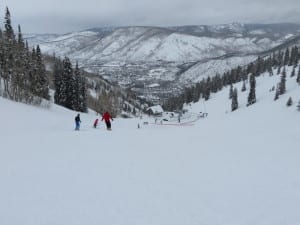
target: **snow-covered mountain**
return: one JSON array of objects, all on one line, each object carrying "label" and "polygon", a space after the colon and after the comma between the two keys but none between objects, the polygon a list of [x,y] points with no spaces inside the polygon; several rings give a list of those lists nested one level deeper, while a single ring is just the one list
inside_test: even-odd
[{"label": "snow-covered mountain", "polygon": [[250,24],[233,23],[229,24],[214,25],[186,26],[174,27],[168,28],[174,31],[178,32],[191,34],[197,36],[220,37],[251,37],[258,38],[256,37],[267,38],[265,37],[275,40],[279,37],[283,37],[287,35],[291,35],[298,31],[299,31],[299,24],[284,23],[274,24]]},{"label": "snow-covered mountain", "polygon": [[257,56],[297,39],[300,35],[300,25],[294,24],[273,24],[269,25],[257,24],[244,24],[234,23],[230,24],[209,26],[189,26],[164,28],[160,27],[133,27],[103,28],[93,29],[61,35],[31,35],[27,38],[31,44],[39,44],[43,52],[52,55],[54,52],[56,56],[68,56],[74,61],[78,61],[80,66],[88,71],[101,75],[112,82],[116,82],[124,87],[143,87],[158,84],[162,87],[157,88],[157,93],[167,92],[176,93],[187,84],[198,81],[207,76],[213,76],[217,73],[222,73],[239,65],[243,66],[254,60]]},{"label": "snow-covered mountain", "polygon": [[[67,55],[74,60],[78,60],[84,66],[99,64],[109,61],[142,61],[146,62],[151,61],[173,61],[180,62],[195,61],[222,56],[228,54],[236,53],[249,54],[255,54],[262,51],[267,50],[278,45],[300,33],[300,26],[281,32],[273,32],[266,26],[259,29],[255,27],[251,29],[247,26],[239,24],[228,24],[230,25],[208,26],[168,28],[150,27],[124,27],[107,30],[95,29],[87,31],[77,32],[58,36],[54,35],[51,39],[48,34],[43,42],[43,36],[35,35],[36,39],[32,36],[30,40],[33,43],[39,43],[44,53],[52,54],[54,52],[58,55],[62,56]],[[203,32],[196,32],[195,29],[204,30]]]},{"label": "snow-covered mountain", "polygon": [[[116,118],[112,123],[113,131],[106,131],[101,121],[97,129],[91,128],[97,114],[81,114],[81,132],[74,131],[74,118],[77,113],[55,105],[48,109],[42,109],[10,101],[0,97],[1,118],[0,146],[0,224],[16,224],[29,225],[36,224],[55,225],[66,224],[70,225],[87,224],[141,225],[164,224],[180,225],[185,224],[226,225],[249,224],[296,225],[300,224],[299,210],[300,206],[300,167],[299,134],[300,114],[297,110],[296,105],[300,95],[300,89],[294,78],[289,77],[292,67],[286,67],[287,75],[287,92],[276,101],[270,89],[279,82],[281,76],[271,76],[267,73],[257,78],[256,94],[257,102],[253,105],[246,107],[248,91],[241,92],[242,83],[234,84],[238,88],[239,110],[230,113],[231,102],[228,98],[229,87],[211,96],[209,101],[196,103],[186,107],[191,115],[199,115],[199,111],[208,113],[208,117],[191,122],[189,117],[182,118],[182,124],[154,124],[155,118],[147,116],[143,118],[125,119]],[[290,107],[285,106],[290,95],[295,103]],[[137,123],[141,123],[141,128],[137,129]]]}]

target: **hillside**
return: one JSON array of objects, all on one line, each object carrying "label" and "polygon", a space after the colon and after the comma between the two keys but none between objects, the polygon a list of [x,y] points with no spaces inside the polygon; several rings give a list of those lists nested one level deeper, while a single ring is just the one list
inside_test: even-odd
[{"label": "hillside", "polygon": [[[74,62],[78,61],[81,67],[87,71],[99,74],[111,82],[117,83],[123,87],[132,89],[139,95],[146,96],[150,101],[153,95],[162,99],[171,94],[178,94],[186,84],[194,83],[208,76],[213,76],[217,73],[221,74],[237,66],[242,66],[251,62],[259,55],[269,53],[276,49],[286,47],[299,42],[300,26],[296,24],[241,24],[236,23],[223,25],[207,26],[159,27],[125,27],[92,29],[84,31],[75,32],[63,35],[31,35],[27,37],[31,44],[40,44],[44,53],[52,55],[54,51],[57,56],[69,56]],[[160,84],[155,90],[148,90],[147,87],[155,85]]]},{"label": "hillside", "polygon": [[[287,40],[300,34],[300,26],[295,25],[292,27],[287,24],[281,24],[281,30],[272,28],[272,25],[266,26],[254,26],[239,24],[227,24],[229,25],[207,26],[169,28],[151,27],[122,27],[109,30],[96,29],[66,34],[51,38],[47,34],[44,42],[40,35],[31,36],[29,40],[34,43],[39,42],[43,51],[50,54],[54,52],[58,55],[62,56],[67,55],[74,60],[78,60],[84,66],[101,64],[106,61],[142,61],[146,62],[157,61],[173,61],[178,62],[197,61],[209,58],[217,57],[232,53],[255,54],[262,51],[267,50],[280,44]],[[199,30],[205,30],[208,32],[195,32],[196,27]]]},{"label": "hillside", "polygon": [[[105,224],[125,225],[156,224],[167,224],[244,225],[249,224],[296,225],[300,223],[298,209],[300,208],[299,149],[300,142],[298,137],[300,118],[295,104],[287,109],[286,102],[290,95],[296,103],[299,99],[300,89],[294,78],[289,77],[291,68],[287,68],[287,92],[274,102],[274,92],[268,91],[279,82],[280,77],[275,75],[271,77],[267,74],[257,78],[257,103],[249,107],[245,106],[248,92],[240,93],[241,83],[235,85],[239,90],[239,110],[230,113],[229,89],[225,88],[221,92],[212,95],[209,101],[196,103],[186,107],[191,113],[208,112],[208,118],[202,118],[188,126],[154,125],[154,118],[144,117],[142,121],[138,119],[114,119],[112,132],[106,131],[102,122],[99,129],[92,129],[92,123],[96,117],[94,113],[81,115],[82,121],[81,131],[75,133],[73,121],[76,113],[54,105],[49,109],[38,108],[13,102],[0,98],[1,117],[0,122],[4,129],[0,129],[0,175],[1,179],[0,192],[0,224],[21,224],[25,225],[40,224],[50,225]],[[137,130],[137,123],[150,122]]]}]

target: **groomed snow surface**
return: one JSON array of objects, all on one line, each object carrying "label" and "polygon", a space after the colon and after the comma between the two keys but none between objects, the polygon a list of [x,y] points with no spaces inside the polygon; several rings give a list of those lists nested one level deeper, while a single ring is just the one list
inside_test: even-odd
[{"label": "groomed snow surface", "polygon": [[[0,225],[182,225],[300,225],[300,144],[299,133],[300,115],[295,106],[300,97],[300,87],[295,83],[295,78],[288,78],[287,93],[274,103],[274,93],[268,90],[279,81],[280,77],[266,75],[257,79],[257,103],[249,107],[245,107],[248,90],[242,94],[240,90],[242,85],[238,83],[240,108],[234,112],[230,112],[231,103],[228,97],[228,88],[212,96],[210,101],[196,103],[189,109],[195,113],[207,111],[210,115],[195,122],[193,126],[172,126],[152,125],[154,118],[143,117],[149,124],[137,129],[138,119],[115,119],[112,124],[113,132],[105,131],[103,121],[97,129],[92,129],[95,114],[81,114],[82,124],[81,131],[75,132],[73,121],[76,113],[54,105],[49,109],[38,108],[16,103],[0,98],[1,115],[0,120]],[[287,109],[286,104],[289,95],[293,98],[295,104]]]}]

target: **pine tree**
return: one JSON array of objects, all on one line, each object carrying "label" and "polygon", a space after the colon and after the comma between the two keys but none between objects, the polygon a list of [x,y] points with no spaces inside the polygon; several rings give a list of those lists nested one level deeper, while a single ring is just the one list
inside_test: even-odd
[{"label": "pine tree", "polygon": [[281,77],[281,80],[279,86],[279,94],[281,95],[285,93],[286,91],[286,71],[284,67]]},{"label": "pine tree", "polygon": [[70,60],[68,57],[64,57],[66,58],[63,61],[63,73],[62,75],[64,95],[63,106],[65,106],[65,107],[73,110],[74,108],[74,104],[75,100],[74,95],[74,81],[72,65]]},{"label": "pine tree", "polygon": [[62,75],[63,71],[63,66],[61,61],[59,60],[61,59],[55,59],[53,71],[54,79],[54,85],[55,91],[54,98],[54,102],[59,105],[63,105],[64,95],[65,92],[64,87],[65,87],[63,83]]},{"label": "pine tree", "polygon": [[275,93],[274,101],[278,100],[279,99],[280,91],[280,87],[279,89],[280,85],[278,83]]},{"label": "pine tree", "polygon": [[3,54],[4,60],[2,66],[2,75],[4,82],[4,93],[6,97],[13,99],[13,97],[11,87],[11,82],[15,83],[14,71],[13,69],[15,65],[15,52],[14,50],[15,36],[11,23],[11,18],[10,13],[8,8],[6,8],[6,10],[4,22],[4,30],[3,37],[4,41],[3,46]]},{"label": "pine tree", "polygon": [[201,87],[199,83],[198,82],[195,86],[194,90],[194,94],[193,101],[194,103],[199,101],[201,93],[200,91]]},{"label": "pine tree", "polygon": [[282,67],[278,66],[277,73],[278,76],[281,72],[281,68]]},{"label": "pine tree", "polygon": [[75,75],[74,80],[74,110],[79,111],[81,111],[80,96],[81,92],[80,94],[81,80],[81,76],[78,64],[78,62],[76,62],[76,64],[74,72],[74,77]]},{"label": "pine tree", "polygon": [[289,48],[287,48],[285,53],[284,60],[284,64],[285,66],[288,65],[288,64],[290,60],[290,53]]},{"label": "pine tree", "polygon": [[31,74],[32,70],[31,68],[32,68],[31,54],[29,48],[28,43],[26,40],[25,45],[24,55],[25,56],[21,57],[24,61],[23,60],[24,64],[24,79],[25,93],[25,101],[29,103],[32,103],[33,93],[31,92],[32,82],[32,78]]},{"label": "pine tree", "polygon": [[287,65],[291,66],[294,65],[292,66],[297,67],[298,62],[299,58],[299,55],[298,48],[299,47],[295,46],[292,48],[289,64]]},{"label": "pine tree", "polygon": [[246,85],[245,81],[243,81],[243,85],[241,90],[242,92],[246,91]]},{"label": "pine tree", "polygon": [[15,40],[15,36],[12,26],[11,21],[11,17],[10,12],[8,8],[6,8],[5,19],[4,24],[5,28],[4,32],[4,36],[7,42],[8,41],[12,45]]},{"label": "pine tree", "polygon": [[187,103],[191,103],[193,100],[193,93],[192,88],[186,88],[184,92],[185,94],[185,102]]},{"label": "pine tree", "polygon": [[20,49],[24,49],[25,47],[25,45],[21,29],[21,27],[22,26],[18,25],[18,41],[17,39],[18,46]]},{"label": "pine tree", "polygon": [[262,73],[263,73],[265,69],[264,60],[259,56],[256,61],[255,66],[254,64],[255,70],[255,76],[257,76]]},{"label": "pine tree", "polygon": [[251,74],[250,77],[250,89],[248,97],[248,101],[247,106],[254,104],[256,101],[256,92],[255,94],[256,90],[255,92],[256,84],[256,82],[254,74]]},{"label": "pine tree", "polygon": [[46,71],[45,66],[43,62],[41,51],[39,45],[37,45],[35,58],[35,62],[36,66],[34,67],[36,68],[35,79],[36,83],[35,84],[35,94],[40,97],[48,100],[50,99],[49,92],[49,84],[48,79],[46,75]]},{"label": "pine tree", "polygon": [[234,85],[230,84],[229,95],[229,99],[232,99],[233,95],[233,86]]},{"label": "pine tree", "polygon": [[205,100],[206,102],[210,97],[210,93],[211,83],[211,79],[209,76],[204,83],[205,83],[203,93],[203,97]]},{"label": "pine tree", "polygon": [[296,46],[295,49],[295,56],[294,63],[294,67],[297,67],[298,64],[300,59],[300,54],[298,46]]},{"label": "pine tree", "polygon": [[35,87],[37,86],[37,77],[36,58],[36,50],[33,46],[33,48],[31,52],[30,58],[29,73],[30,85],[29,89],[32,94],[33,92],[33,95],[36,95],[36,91]]},{"label": "pine tree", "polygon": [[79,111],[83,112],[87,112],[87,91],[86,78],[81,75],[80,77],[79,94]]},{"label": "pine tree", "polygon": [[293,77],[295,76],[295,69],[294,66],[290,76]]},{"label": "pine tree", "polygon": [[16,69],[15,67],[18,83],[17,81],[18,91],[18,100],[21,101],[29,102],[29,98],[31,95],[28,83],[30,82],[28,74],[28,69],[27,65],[29,60],[29,51],[26,45],[22,34],[21,27],[19,24],[18,29],[18,36],[16,48],[17,52],[15,59]]},{"label": "pine tree", "polygon": [[284,53],[282,51],[278,51],[277,58],[277,65],[278,67],[282,67],[284,64]]},{"label": "pine tree", "polygon": [[300,85],[300,66],[299,64],[298,71],[296,82]]},{"label": "pine tree", "polygon": [[236,88],[235,87],[233,91],[232,100],[231,107],[232,111],[235,111],[238,107],[238,93]]},{"label": "pine tree", "polygon": [[293,102],[291,97],[290,96],[286,104],[288,108],[289,107],[292,106]]}]

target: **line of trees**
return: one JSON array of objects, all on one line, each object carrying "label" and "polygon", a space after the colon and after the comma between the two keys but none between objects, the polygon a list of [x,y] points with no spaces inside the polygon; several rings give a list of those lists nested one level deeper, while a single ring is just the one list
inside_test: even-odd
[{"label": "line of trees", "polygon": [[24,41],[20,25],[18,27],[17,36],[13,29],[11,21],[11,16],[8,8],[6,8],[4,23],[4,30],[0,29],[0,95],[15,101],[33,104],[40,104],[44,98],[45,99],[50,100],[49,91],[49,83],[41,51],[39,46],[30,50],[26,41]]},{"label": "line of trees", "polygon": [[82,75],[77,62],[74,70],[72,64],[68,57],[65,57],[64,60],[56,59],[55,60],[53,72],[54,74],[54,89],[55,87],[54,102],[57,104],[65,107],[72,110],[83,112],[87,112],[87,83],[86,78]]},{"label": "line of trees", "polygon": [[[49,89],[49,78],[47,75],[46,68],[39,44],[30,51],[27,41],[25,41],[22,34],[20,25],[19,24],[17,35],[13,30],[10,13],[8,8],[6,8],[3,32],[0,28],[0,95],[15,101],[39,105],[43,99],[50,100]],[[73,69],[70,59],[66,57],[64,60],[56,59],[55,60],[53,71],[54,72],[49,75],[54,77],[54,87],[55,89],[54,102],[67,108],[78,111],[85,112],[87,111],[87,90],[85,77],[82,75],[78,65]]]},{"label": "line of trees", "polygon": [[[221,76],[219,73],[212,77],[203,78],[201,81],[192,86],[187,88],[178,96],[172,97],[167,100],[163,106],[164,109],[171,111],[175,110],[182,109],[184,103],[198,102],[202,97],[205,101],[209,99],[211,93],[215,93],[219,91],[224,87],[243,81],[243,86],[242,91],[246,91],[246,84],[250,79],[250,89],[248,97],[248,106],[253,104],[256,102],[255,89],[255,78],[261,74],[267,72],[268,72],[271,77],[273,74],[273,68],[277,68],[277,75],[282,74],[285,66],[294,66],[294,68],[297,68],[300,58],[300,52],[298,47],[294,46],[293,48],[288,48],[284,51],[278,51],[268,56],[264,57],[259,57],[253,62],[243,67],[239,66],[227,72],[226,72]],[[284,75],[282,75],[281,88],[281,93],[284,93],[285,89],[284,83],[285,79]],[[299,67],[296,81],[300,84],[300,66]],[[236,103],[234,103],[234,108],[236,107]]]}]

